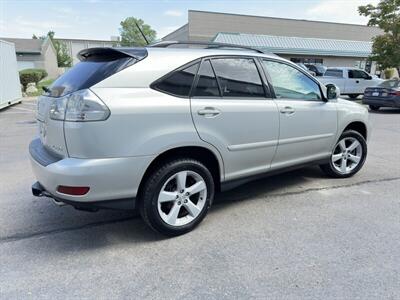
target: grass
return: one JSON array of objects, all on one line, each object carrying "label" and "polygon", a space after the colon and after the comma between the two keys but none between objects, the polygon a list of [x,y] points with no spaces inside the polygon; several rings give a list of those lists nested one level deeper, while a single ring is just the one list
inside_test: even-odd
[{"label": "grass", "polygon": [[54,79],[45,79],[47,80],[43,80],[38,83],[37,86],[38,91],[35,93],[29,93],[28,96],[40,96],[43,92],[43,91],[42,87],[44,86],[46,87],[50,85],[54,82]]}]

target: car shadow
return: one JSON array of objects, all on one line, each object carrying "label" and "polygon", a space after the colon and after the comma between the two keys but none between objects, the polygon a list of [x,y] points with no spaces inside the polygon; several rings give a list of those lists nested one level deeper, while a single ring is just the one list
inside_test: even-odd
[{"label": "car shadow", "polygon": [[[47,247],[41,250],[44,256],[49,251],[58,255],[66,254],[77,251],[90,251],[104,247],[109,247],[110,245],[121,244],[137,245],[157,242],[170,239],[162,235],[151,230],[139,216],[135,213],[122,212],[119,218],[112,219],[85,224],[80,226],[58,229],[43,235],[48,236]],[[232,190],[217,194],[210,212],[212,214],[243,201],[249,201],[262,195],[279,194],[294,186],[302,186],[306,182],[313,178],[318,178],[325,177],[318,167],[309,167],[268,177],[247,183]],[[108,213],[105,211],[101,213],[107,218]],[[186,235],[178,238],[185,239]],[[40,217],[36,221],[40,222]],[[41,247],[42,243],[37,246]]]}]

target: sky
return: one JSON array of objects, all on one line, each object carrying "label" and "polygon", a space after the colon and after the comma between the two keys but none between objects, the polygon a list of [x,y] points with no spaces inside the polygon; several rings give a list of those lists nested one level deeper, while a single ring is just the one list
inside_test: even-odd
[{"label": "sky", "polygon": [[199,10],[276,17],[359,24],[366,25],[367,19],[358,15],[357,6],[369,4],[376,4],[379,0],[251,0],[247,1],[235,0],[199,0],[195,1],[171,0],[71,0],[0,0],[0,37],[31,38],[33,34],[40,35],[46,34],[50,30],[54,30],[57,38],[98,39],[110,40],[110,36],[119,36],[120,22],[126,18],[131,16],[142,19],[157,31],[157,37],[161,38],[186,23],[188,18],[188,10]]}]

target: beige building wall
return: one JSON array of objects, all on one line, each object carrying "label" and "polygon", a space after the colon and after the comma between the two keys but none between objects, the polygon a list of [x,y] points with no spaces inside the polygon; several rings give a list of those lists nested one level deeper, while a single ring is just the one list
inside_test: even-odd
[{"label": "beige building wall", "polygon": [[189,40],[210,40],[219,32],[236,32],[254,34],[261,34],[283,36],[337,39],[360,41],[370,41],[372,37],[382,33],[379,28],[360,25],[300,20],[242,15],[210,12],[195,11],[189,10],[188,14]]},{"label": "beige building wall", "polygon": [[46,48],[44,53],[42,55],[45,57],[44,62],[44,68],[47,72],[48,74],[48,78],[56,79],[59,75],[57,57],[56,53],[54,48],[49,44]]},{"label": "beige building wall", "polygon": [[186,41],[189,39],[188,32],[188,24],[186,24],[174,31],[162,38],[162,40],[167,41]]},{"label": "beige building wall", "polygon": [[114,44],[119,42],[115,41],[111,41],[93,40],[89,40],[69,39],[56,39],[61,42],[65,43],[68,49],[69,54],[72,58],[73,62],[73,66],[74,65],[79,62],[77,55],[81,50],[94,47],[112,47],[116,45]]}]

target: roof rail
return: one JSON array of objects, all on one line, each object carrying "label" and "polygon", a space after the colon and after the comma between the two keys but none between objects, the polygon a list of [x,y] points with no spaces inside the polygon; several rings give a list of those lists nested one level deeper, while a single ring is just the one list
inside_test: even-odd
[{"label": "roof rail", "polygon": [[155,43],[148,46],[148,47],[165,48],[176,45],[199,45],[208,46],[204,49],[228,48],[234,48],[247,50],[254,51],[258,53],[264,53],[264,52],[258,49],[249,47],[232,44],[224,43],[209,42],[195,41],[160,41],[162,42]]}]

